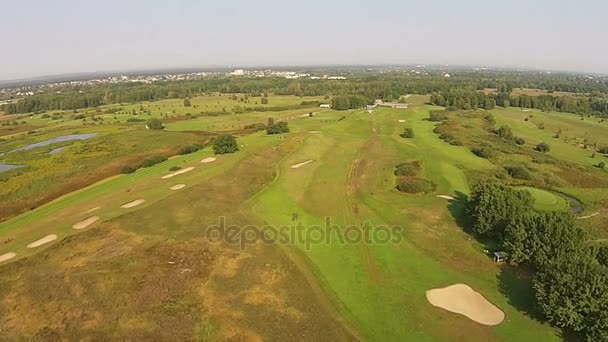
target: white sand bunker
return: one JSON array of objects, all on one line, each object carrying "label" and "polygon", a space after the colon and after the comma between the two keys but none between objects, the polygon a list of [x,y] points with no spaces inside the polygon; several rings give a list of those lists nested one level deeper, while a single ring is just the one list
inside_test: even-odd
[{"label": "white sand bunker", "polygon": [[17,254],[13,252],[10,252],[0,255],[0,263],[6,261],[7,261],[15,257],[16,257]]},{"label": "white sand bunker", "polygon": [[97,216],[93,216],[88,218],[73,225],[72,228],[76,229],[77,230],[83,229],[87,227],[97,221],[100,218]]},{"label": "white sand bunker", "polygon": [[121,205],[121,208],[131,208],[139,205],[145,202],[145,200],[143,199],[138,199]]},{"label": "white sand bunker", "polygon": [[182,189],[187,185],[183,184],[178,184],[171,186],[170,189],[173,190],[178,190]]},{"label": "white sand bunker", "polygon": [[452,196],[448,195],[437,195],[438,198],[440,198],[448,200],[453,200],[456,199]]},{"label": "white sand bunker", "polygon": [[321,133],[321,131],[313,130],[314,131],[310,131],[308,132],[314,134]]},{"label": "white sand bunker", "polygon": [[93,208],[92,208],[84,212],[83,213],[83,214],[87,214],[100,209],[101,207],[102,206],[98,206]]},{"label": "white sand bunker", "polygon": [[201,163],[209,163],[214,161],[218,158],[212,157],[208,157],[203,159],[202,158]]},{"label": "white sand bunker", "polygon": [[27,248],[35,248],[51,242],[56,240],[57,239],[57,235],[51,234],[53,235],[48,235],[27,245]]},{"label": "white sand bunker", "polygon": [[407,121],[403,119],[399,119],[401,120],[398,120],[398,122],[403,123]]},{"label": "white sand bunker", "polygon": [[296,164],[290,166],[291,168],[296,169],[309,163],[313,162],[313,160],[310,160]]},{"label": "white sand bunker", "polygon": [[195,168],[193,167],[189,167],[184,169],[179,170],[167,175],[163,176],[162,175],[162,179],[166,179],[171,178],[178,175],[192,171]]},{"label": "white sand bunker", "polygon": [[480,294],[465,284],[455,284],[443,288],[433,289],[426,291],[426,299],[434,306],[439,307],[448,311],[460,314],[478,323],[491,326],[500,324],[504,320],[505,316],[504,312],[488,301]]}]

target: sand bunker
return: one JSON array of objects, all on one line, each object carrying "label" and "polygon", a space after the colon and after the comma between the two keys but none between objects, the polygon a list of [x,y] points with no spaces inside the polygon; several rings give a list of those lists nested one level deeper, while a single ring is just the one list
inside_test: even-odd
[{"label": "sand bunker", "polygon": [[178,184],[171,186],[170,189],[173,190],[178,190],[182,189],[187,185],[183,184]]},{"label": "sand bunker", "polygon": [[44,237],[31,243],[27,245],[27,248],[35,248],[40,246],[51,242],[56,240],[57,239],[57,235],[52,234]]},{"label": "sand bunker", "polygon": [[16,253],[12,252],[10,252],[0,255],[0,263],[11,259],[15,257],[16,257]]},{"label": "sand bunker", "polygon": [[145,202],[145,200],[143,199],[138,199],[121,205],[121,208],[131,208],[139,205]]},{"label": "sand bunker", "polygon": [[487,300],[480,294],[465,284],[455,284],[443,288],[433,289],[426,291],[426,299],[434,306],[439,307],[448,311],[460,314],[478,323],[485,325],[499,325],[504,319],[505,315],[502,311]]},{"label": "sand bunker", "polygon": [[314,131],[310,131],[308,132],[314,134],[321,133],[321,131],[313,130]]},{"label": "sand bunker", "polygon": [[87,227],[97,221],[100,218],[97,216],[93,216],[88,218],[73,225],[72,228],[76,229],[77,230],[83,229]]},{"label": "sand bunker", "polygon": [[165,179],[171,178],[173,177],[181,174],[186,173],[193,170],[195,168],[193,167],[187,167],[189,168],[182,169],[174,172],[170,174],[166,175],[160,178]]},{"label": "sand bunker", "polygon": [[405,120],[402,119],[398,120],[398,122],[403,123],[407,121]]},{"label": "sand bunker", "polygon": [[289,166],[294,169],[298,168],[307,164],[313,162],[313,160],[310,160],[300,163]]},{"label": "sand bunker", "polygon": [[100,209],[101,207],[102,206],[98,206],[93,208],[92,208],[84,212],[83,213],[83,214],[87,214]]},{"label": "sand bunker", "polygon": [[205,159],[201,160],[201,163],[209,163],[214,161],[217,159],[214,157],[206,157],[208,158],[203,158]]},{"label": "sand bunker", "polygon": [[453,200],[456,199],[452,196],[446,195],[437,195],[438,198],[440,198],[448,200]]}]

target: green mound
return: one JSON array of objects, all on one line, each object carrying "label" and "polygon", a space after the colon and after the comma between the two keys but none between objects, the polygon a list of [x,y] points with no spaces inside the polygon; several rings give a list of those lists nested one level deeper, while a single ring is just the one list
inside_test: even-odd
[{"label": "green mound", "polygon": [[534,205],[535,209],[539,210],[548,211],[552,211],[563,210],[568,209],[569,205],[568,201],[564,198],[554,193],[545,190],[532,187],[524,186],[519,186],[514,189],[521,190],[526,190],[531,194],[534,199]]}]

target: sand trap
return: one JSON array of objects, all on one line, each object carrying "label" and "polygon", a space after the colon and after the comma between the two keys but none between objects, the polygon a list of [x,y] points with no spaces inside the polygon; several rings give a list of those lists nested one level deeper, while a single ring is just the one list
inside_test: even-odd
[{"label": "sand trap", "polygon": [[100,218],[97,216],[93,216],[88,218],[73,225],[72,228],[76,229],[77,230],[83,229],[87,227],[98,220]]},{"label": "sand trap", "polygon": [[31,243],[27,245],[27,248],[35,248],[40,246],[51,242],[56,240],[57,239],[57,235],[52,234],[44,237]]},{"label": "sand trap", "polygon": [[317,131],[316,130],[312,131],[310,131],[308,132],[314,134],[321,133],[321,131]]},{"label": "sand trap", "polygon": [[407,121],[405,120],[402,119],[398,120],[398,122],[403,123]]},{"label": "sand trap", "polygon": [[187,185],[183,184],[178,184],[171,186],[170,189],[173,190],[178,190],[182,189]]},{"label": "sand trap", "polygon": [[313,160],[310,160],[300,163],[289,166],[294,169],[298,168],[307,164],[313,162]]},{"label": "sand trap", "polygon": [[160,178],[165,179],[171,178],[173,177],[181,174],[186,173],[193,170],[195,168],[193,167],[187,167],[189,168],[182,169],[174,172],[170,174],[166,175]]},{"label": "sand trap", "polygon": [[504,312],[488,301],[480,294],[465,284],[455,284],[443,288],[433,289],[426,291],[426,299],[434,306],[439,307],[448,311],[460,314],[478,323],[485,325],[498,325],[503,321],[505,316]]},{"label": "sand trap", "polygon": [[98,206],[93,208],[92,208],[84,212],[83,213],[83,214],[87,214],[100,209],[101,207],[102,206]]},{"label": "sand trap", "polygon": [[0,263],[11,259],[15,257],[16,257],[17,254],[13,252],[10,252],[0,255]]},{"label": "sand trap", "polygon": [[217,159],[214,157],[206,157],[208,158],[203,158],[205,159],[201,160],[201,163],[209,163],[214,161]]},{"label": "sand trap", "polygon": [[145,200],[143,199],[138,199],[121,205],[121,208],[131,208],[139,205],[145,202]]},{"label": "sand trap", "polygon": [[437,195],[438,198],[440,198],[448,200],[453,200],[456,199],[452,196],[446,195]]}]

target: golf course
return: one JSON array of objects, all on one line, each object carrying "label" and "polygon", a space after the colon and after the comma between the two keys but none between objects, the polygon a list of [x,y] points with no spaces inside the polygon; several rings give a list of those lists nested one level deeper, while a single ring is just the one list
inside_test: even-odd
[{"label": "golf course", "polygon": [[[531,288],[532,274],[528,269],[494,262],[492,254],[501,247],[470,232],[468,203],[474,185],[487,178],[506,184],[514,191],[528,194],[539,212],[570,212],[571,204],[561,193],[578,198],[586,215],[601,209],[603,189],[590,196],[583,183],[603,178],[601,169],[572,181],[575,162],[591,168],[584,151],[560,141],[548,155],[535,151],[537,129],[513,123],[512,132],[527,139],[523,147],[500,140],[485,128],[490,112],[498,123],[515,121],[510,111],[450,111],[429,103],[428,95],[407,96],[407,108],[376,107],[339,110],[304,107],[267,113],[255,111],[222,115],[180,116],[179,109],[174,119],[152,113],[145,118],[166,121],[157,131],[138,121],[112,122],[76,130],[96,134],[88,140],[61,142],[3,155],[2,162],[27,165],[7,172],[3,182],[16,188],[3,196],[24,212],[8,216],[0,225],[0,328],[9,340],[21,336],[44,339],[120,336],[130,340],[176,337],[186,340],[232,340],[507,341],[562,341],[562,331],[546,322],[538,313]],[[24,121],[41,127],[35,135],[7,137],[2,148],[7,151],[75,131],[74,121],[48,123],[34,115]],[[131,135],[120,159],[112,174],[97,171],[108,160],[107,146]],[[223,106],[219,94],[191,99],[197,106]],[[309,100],[268,96],[268,102],[297,107]],[[24,205],[19,202],[46,189],[55,189],[57,195]],[[217,141],[224,136],[236,137],[233,151],[218,153]],[[244,229],[236,239],[212,236],[226,226]],[[183,106],[174,99],[141,105],[159,109]],[[62,184],[60,177],[87,177],[87,183]],[[291,237],[304,231],[305,239],[279,240],[278,230]],[[599,214],[581,221],[593,228],[604,216]],[[289,127],[278,134],[255,126]],[[46,152],[60,145],[66,149],[50,155]],[[66,167],[44,169],[59,162],[61,157]],[[52,178],[28,178],[38,174],[53,174]],[[23,182],[36,185],[25,193]],[[81,151],[92,151],[97,163]],[[588,228],[600,237],[604,232]],[[122,106],[128,116],[132,108]],[[437,113],[448,113],[437,121]]]}]

